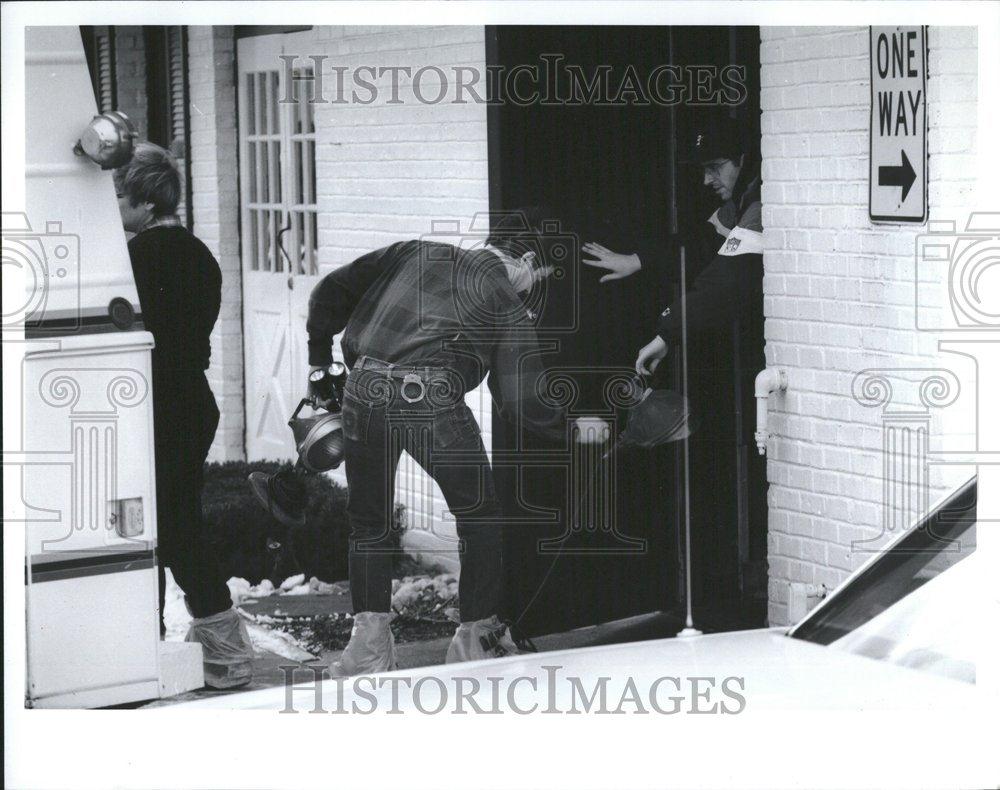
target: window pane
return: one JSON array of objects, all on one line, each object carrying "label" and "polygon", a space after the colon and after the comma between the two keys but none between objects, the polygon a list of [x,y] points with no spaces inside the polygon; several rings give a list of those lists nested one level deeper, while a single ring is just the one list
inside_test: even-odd
[{"label": "window pane", "polygon": [[280,143],[277,141],[273,141],[268,144],[270,154],[269,156],[271,175],[271,185],[272,189],[269,199],[271,203],[280,203],[282,199],[281,168],[280,157]]},{"label": "window pane", "polygon": [[314,140],[308,140],[305,145],[306,155],[304,165],[304,172],[303,176],[306,183],[306,188],[305,197],[303,202],[313,204],[316,202],[316,178],[315,155],[316,144]]},{"label": "window pane", "polygon": [[291,166],[292,182],[292,189],[291,198],[293,203],[302,203],[302,165],[300,164],[302,160],[302,143],[297,140],[292,140],[292,162]]},{"label": "window pane", "polygon": [[281,227],[281,220],[279,212],[275,211],[269,212],[270,218],[271,241],[272,271],[279,272],[285,271],[285,261],[278,246],[279,242],[279,235]]},{"label": "window pane", "polygon": [[249,261],[251,270],[256,271],[260,270],[260,252],[258,240],[258,219],[256,210],[249,210],[248,248]]},{"label": "window pane", "polygon": [[289,252],[296,263],[293,271],[297,274],[302,273],[302,241],[303,237],[302,226],[302,218],[300,213],[294,211],[290,213],[291,229],[287,235]]},{"label": "window pane", "polygon": [[247,145],[247,169],[246,173],[247,177],[247,191],[249,202],[254,203],[258,201],[258,182],[257,159],[257,144],[250,141]]},{"label": "window pane", "polygon": [[270,192],[270,162],[269,151],[267,142],[261,142],[257,144],[259,156],[260,192],[260,202],[266,202],[269,200]]},{"label": "window pane", "polygon": [[298,109],[302,92],[302,87],[300,77],[300,70],[294,70],[292,78],[292,97],[294,102],[290,108],[288,108],[292,121],[292,134],[298,134],[301,130],[301,126]]},{"label": "window pane", "polygon": [[254,213],[256,217],[257,239],[257,261],[259,262],[258,269],[262,271],[270,271],[269,247],[268,240],[267,217],[265,212],[257,210]]},{"label": "window pane", "polygon": [[308,263],[307,274],[315,276],[318,272],[318,247],[317,216],[315,212],[310,211],[305,214],[308,225],[307,243],[308,255]]},{"label": "window pane", "polygon": [[265,96],[266,88],[264,80],[265,76],[264,72],[257,74],[256,87],[256,134],[264,134],[267,130],[267,122],[265,100]]},{"label": "window pane", "polygon": [[246,88],[247,114],[248,124],[247,133],[251,135],[255,134],[257,129],[257,106],[256,102],[257,82],[257,76],[254,72],[246,74]]},{"label": "window pane", "polygon": [[278,101],[279,97],[279,87],[278,74],[275,70],[268,73],[268,85],[269,131],[272,134],[278,134],[280,130],[279,119],[279,105]]}]

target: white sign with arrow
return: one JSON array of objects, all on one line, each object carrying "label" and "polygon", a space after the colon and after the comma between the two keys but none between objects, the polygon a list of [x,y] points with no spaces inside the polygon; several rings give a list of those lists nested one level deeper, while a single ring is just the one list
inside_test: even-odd
[{"label": "white sign with arrow", "polygon": [[870,27],[870,64],[871,86],[870,131],[869,213],[872,222],[925,222],[927,217],[927,126],[926,93],[927,59],[926,28],[921,26]]}]

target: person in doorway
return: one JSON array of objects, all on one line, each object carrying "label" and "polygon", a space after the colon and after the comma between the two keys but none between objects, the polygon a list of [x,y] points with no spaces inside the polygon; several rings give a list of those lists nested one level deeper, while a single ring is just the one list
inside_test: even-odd
[{"label": "person in doorway", "polygon": [[175,160],[166,150],[149,143],[139,143],[130,162],[113,173],[124,228],[135,235],[127,242],[145,327],[153,334],[155,345],[152,355],[152,387],[154,407],[154,433],[161,618],[164,604],[164,566],[169,567],[185,598],[193,619],[187,639],[202,643],[206,685],[220,689],[244,686],[252,679],[252,649],[243,621],[233,607],[225,572],[202,533],[201,496],[203,484],[203,467],[219,421],[219,411],[205,375],[210,356],[210,336],[220,310],[222,277],[219,265],[207,247],[186,229],[176,214],[182,184]]},{"label": "person in doorway", "polygon": [[[722,242],[714,257],[701,271],[686,294],[687,329],[690,334],[717,327],[719,316],[733,316],[745,323],[762,321],[763,239],[761,213],[759,154],[756,147],[748,143],[739,122],[726,115],[717,117],[695,133],[690,151],[692,161],[700,165],[704,186],[711,188],[722,205],[707,219]],[[635,368],[637,373],[650,375],[668,353],[668,342],[680,335],[681,308],[679,299],[661,312],[656,335],[636,353]],[[593,258],[585,263],[608,270],[602,281],[630,276],[643,267],[638,255],[623,255],[590,242],[582,248]]]},{"label": "person in doorway", "polygon": [[[395,667],[390,611],[393,542],[391,532],[395,470],[402,449],[411,454],[440,486],[462,542],[459,602],[461,620],[447,652],[447,662],[495,657],[520,652],[507,623],[502,620],[502,513],[476,419],[463,398],[485,378],[501,415],[536,433],[565,439],[568,429],[564,410],[541,400],[535,390],[542,373],[531,314],[520,297],[553,270],[544,263],[542,232],[518,219],[516,233],[499,227],[480,249],[469,250],[425,240],[400,242],[367,254],[327,275],[311,293],[307,326],[311,371],[322,371],[332,363],[332,338],[343,330],[342,353],[350,370],[342,398],[342,422],[349,497],[347,511],[351,531],[349,565],[354,624],[350,641],[331,673],[340,676],[391,670]],[[586,421],[579,425],[581,440],[601,440],[603,426]]]}]

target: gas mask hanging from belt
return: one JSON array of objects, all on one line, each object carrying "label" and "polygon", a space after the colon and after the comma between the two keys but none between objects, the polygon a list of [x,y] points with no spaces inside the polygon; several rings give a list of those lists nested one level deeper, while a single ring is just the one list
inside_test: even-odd
[{"label": "gas mask hanging from belt", "polygon": [[[310,395],[302,399],[288,421],[294,436],[300,466],[309,472],[316,473],[331,471],[341,465],[344,455],[344,448],[340,401],[341,394],[347,374],[345,365],[335,362],[327,369],[314,371],[310,376]],[[305,405],[309,405],[315,410],[322,410],[326,412],[307,417],[298,417]]]}]

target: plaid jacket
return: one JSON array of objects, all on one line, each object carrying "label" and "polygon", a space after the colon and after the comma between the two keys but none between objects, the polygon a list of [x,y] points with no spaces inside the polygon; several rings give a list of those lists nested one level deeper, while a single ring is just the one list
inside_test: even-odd
[{"label": "plaid jacket", "polygon": [[467,391],[476,388],[487,374],[490,392],[505,420],[520,421],[529,430],[558,439],[565,435],[565,411],[539,399],[537,389],[543,378],[539,347],[528,312],[510,284],[501,259],[483,250],[472,252],[441,243],[411,240],[373,251],[323,277],[311,294],[307,324],[310,365],[330,365],[333,336],[344,331],[341,343],[345,362],[350,368],[362,354],[394,364],[438,367],[459,374]]}]

